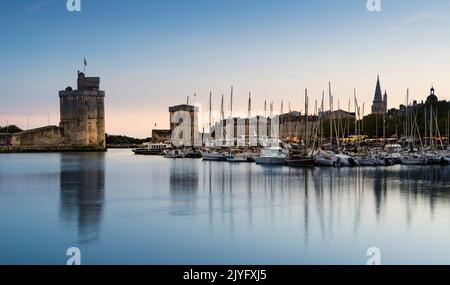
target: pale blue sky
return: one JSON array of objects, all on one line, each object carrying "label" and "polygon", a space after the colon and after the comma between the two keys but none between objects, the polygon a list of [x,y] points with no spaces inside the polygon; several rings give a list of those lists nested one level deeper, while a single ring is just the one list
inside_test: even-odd
[{"label": "pale blue sky", "polygon": [[185,102],[187,96],[197,92],[197,100],[207,104],[209,91],[213,92],[216,109],[222,93],[228,95],[231,84],[236,87],[235,109],[245,109],[248,91],[253,92],[254,110],[261,110],[265,99],[274,101],[278,110],[281,100],[285,101],[285,111],[289,100],[295,109],[303,109],[303,89],[308,87],[311,99],[319,99],[328,82],[332,82],[336,99],[346,108],[355,86],[358,92],[359,101],[364,102],[368,113],[373,95],[377,73],[381,76],[382,89],[387,89],[389,96],[389,107],[396,107],[405,100],[406,88],[410,87],[412,98],[423,100],[433,82],[439,97],[448,99],[450,95],[450,0],[382,0],[382,13],[369,13],[366,8],[366,0],[313,0],[307,1],[289,0],[81,0],[82,12],[70,14],[66,9],[66,0],[19,0],[1,2],[0,17],[0,60],[3,70],[0,79],[0,126],[7,121],[26,127],[27,116],[31,127],[45,126],[49,112],[51,123],[57,124],[59,120],[58,91],[69,85],[75,85],[76,69],[82,69],[83,57],[88,61],[87,74],[102,77],[102,87],[107,93],[107,132],[141,137],[148,136],[156,121],[160,129],[168,126],[168,106]]}]

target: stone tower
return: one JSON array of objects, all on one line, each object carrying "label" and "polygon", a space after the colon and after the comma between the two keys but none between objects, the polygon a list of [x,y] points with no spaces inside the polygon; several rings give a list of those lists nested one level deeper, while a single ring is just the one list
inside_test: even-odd
[{"label": "stone tower", "polygon": [[376,85],[375,94],[372,106],[372,113],[375,114],[385,114],[387,111],[387,92],[385,92],[384,97],[385,98],[383,98],[379,76],[378,76]]},{"label": "stone tower", "polygon": [[84,73],[78,71],[77,90],[73,90],[71,87],[67,87],[66,90],[59,92],[60,102],[60,118],[61,116],[60,127],[64,145],[72,146],[82,148],[87,148],[91,150],[106,150],[105,121],[104,103],[105,91],[99,90],[100,84],[100,77],[85,77]]}]

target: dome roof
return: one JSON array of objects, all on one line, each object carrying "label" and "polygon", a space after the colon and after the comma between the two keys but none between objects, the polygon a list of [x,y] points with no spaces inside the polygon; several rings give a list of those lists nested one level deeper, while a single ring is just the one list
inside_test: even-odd
[{"label": "dome roof", "polygon": [[433,104],[438,102],[438,98],[435,94],[435,90],[433,86],[430,90],[430,94],[427,98],[426,103]]}]

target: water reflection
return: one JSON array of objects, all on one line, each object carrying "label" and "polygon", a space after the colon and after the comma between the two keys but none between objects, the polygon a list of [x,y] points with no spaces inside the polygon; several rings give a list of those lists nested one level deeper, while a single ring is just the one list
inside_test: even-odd
[{"label": "water reflection", "polygon": [[[177,161],[170,165],[170,185],[172,201],[172,214],[187,215],[197,214],[201,206],[201,200],[204,195],[207,202],[206,209],[211,230],[219,224],[229,230],[230,234],[234,235],[236,216],[246,215],[246,226],[251,230],[255,222],[254,212],[263,209],[265,220],[275,229],[281,215],[288,223],[302,221],[302,238],[306,247],[311,236],[319,234],[322,239],[332,239],[344,224],[350,225],[355,239],[364,222],[374,218],[376,223],[382,223],[382,219],[395,212],[406,217],[406,224],[411,224],[417,204],[417,200],[428,200],[431,215],[437,202],[450,199],[450,167],[430,167],[426,168],[397,166],[388,168],[334,168],[296,169],[285,167],[262,167],[250,164],[235,164],[211,162],[190,163]],[[386,213],[389,208],[390,214]]]},{"label": "water reflection", "polygon": [[[44,250],[38,261],[60,263],[61,248],[79,243],[89,243],[89,263],[148,263],[227,264],[232,263],[255,264],[363,264],[366,260],[366,249],[372,245],[383,249],[386,264],[419,263],[445,263],[450,255],[450,222],[450,167],[414,167],[396,166],[384,168],[332,168],[298,169],[286,167],[262,167],[255,164],[237,164],[131,156],[128,151],[112,150],[105,154],[64,154],[14,155],[1,157],[0,164],[3,173],[0,177],[0,208],[3,214],[0,252],[13,252],[20,263],[36,262],[24,245]],[[26,225],[32,229],[41,228],[32,237],[25,235],[18,225]],[[108,208],[105,199],[105,179],[108,185]],[[0,262],[10,261],[10,257],[0,256]],[[121,247],[120,256],[113,250]],[[138,253],[153,252],[144,256]]]},{"label": "water reflection", "polygon": [[64,222],[77,227],[79,243],[87,242],[98,239],[100,234],[100,226],[102,218],[105,195],[105,159],[103,153],[92,153],[74,154],[66,153],[61,155],[60,190],[60,216]]},{"label": "water reflection", "polygon": [[169,178],[171,205],[171,215],[191,215],[196,213],[196,204],[199,181],[198,177],[199,173],[198,166],[194,161],[186,160],[172,160],[170,163]]}]

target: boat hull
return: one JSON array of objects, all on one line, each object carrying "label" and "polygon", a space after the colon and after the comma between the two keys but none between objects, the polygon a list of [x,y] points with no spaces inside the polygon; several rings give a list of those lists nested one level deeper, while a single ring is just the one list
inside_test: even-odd
[{"label": "boat hull", "polygon": [[226,157],[223,155],[219,154],[203,153],[202,155],[202,159],[205,161],[226,161]]},{"label": "boat hull", "polygon": [[269,157],[256,157],[255,160],[256,164],[267,165],[284,165],[286,164],[286,160],[285,158]]},{"label": "boat hull", "polygon": [[226,161],[234,163],[238,163],[251,162],[251,159],[247,158],[249,157],[241,156],[243,157],[239,156],[227,156],[226,159]]},{"label": "boat hull", "polygon": [[197,159],[202,158],[202,154],[199,152],[191,152],[193,153],[189,153],[185,155],[185,158]]},{"label": "boat hull", "polygon": [[332,167],[337,166],[337,161],[333,160],[334,159],[317,158],[315,161],[315,165],[320,166],[328,167]]},{"label": "boat hull", "polygon": [[401,159],[401,163],[404,165],[424,165],[426,164],[426,160],[424,159]]},{"label": "boat hull", "polygon": [[287,165],[293,167],[314,167],[315,165],[316,160],[313,158],[301,158],[297,159],[293,158],[295,159],[287,159]]},{"label": "boat hull", "polygon": [[146,155],[159,156],[163,154],[163,151],[159,151],[143,149],[133,149],[134,154],[139,155]]}]

